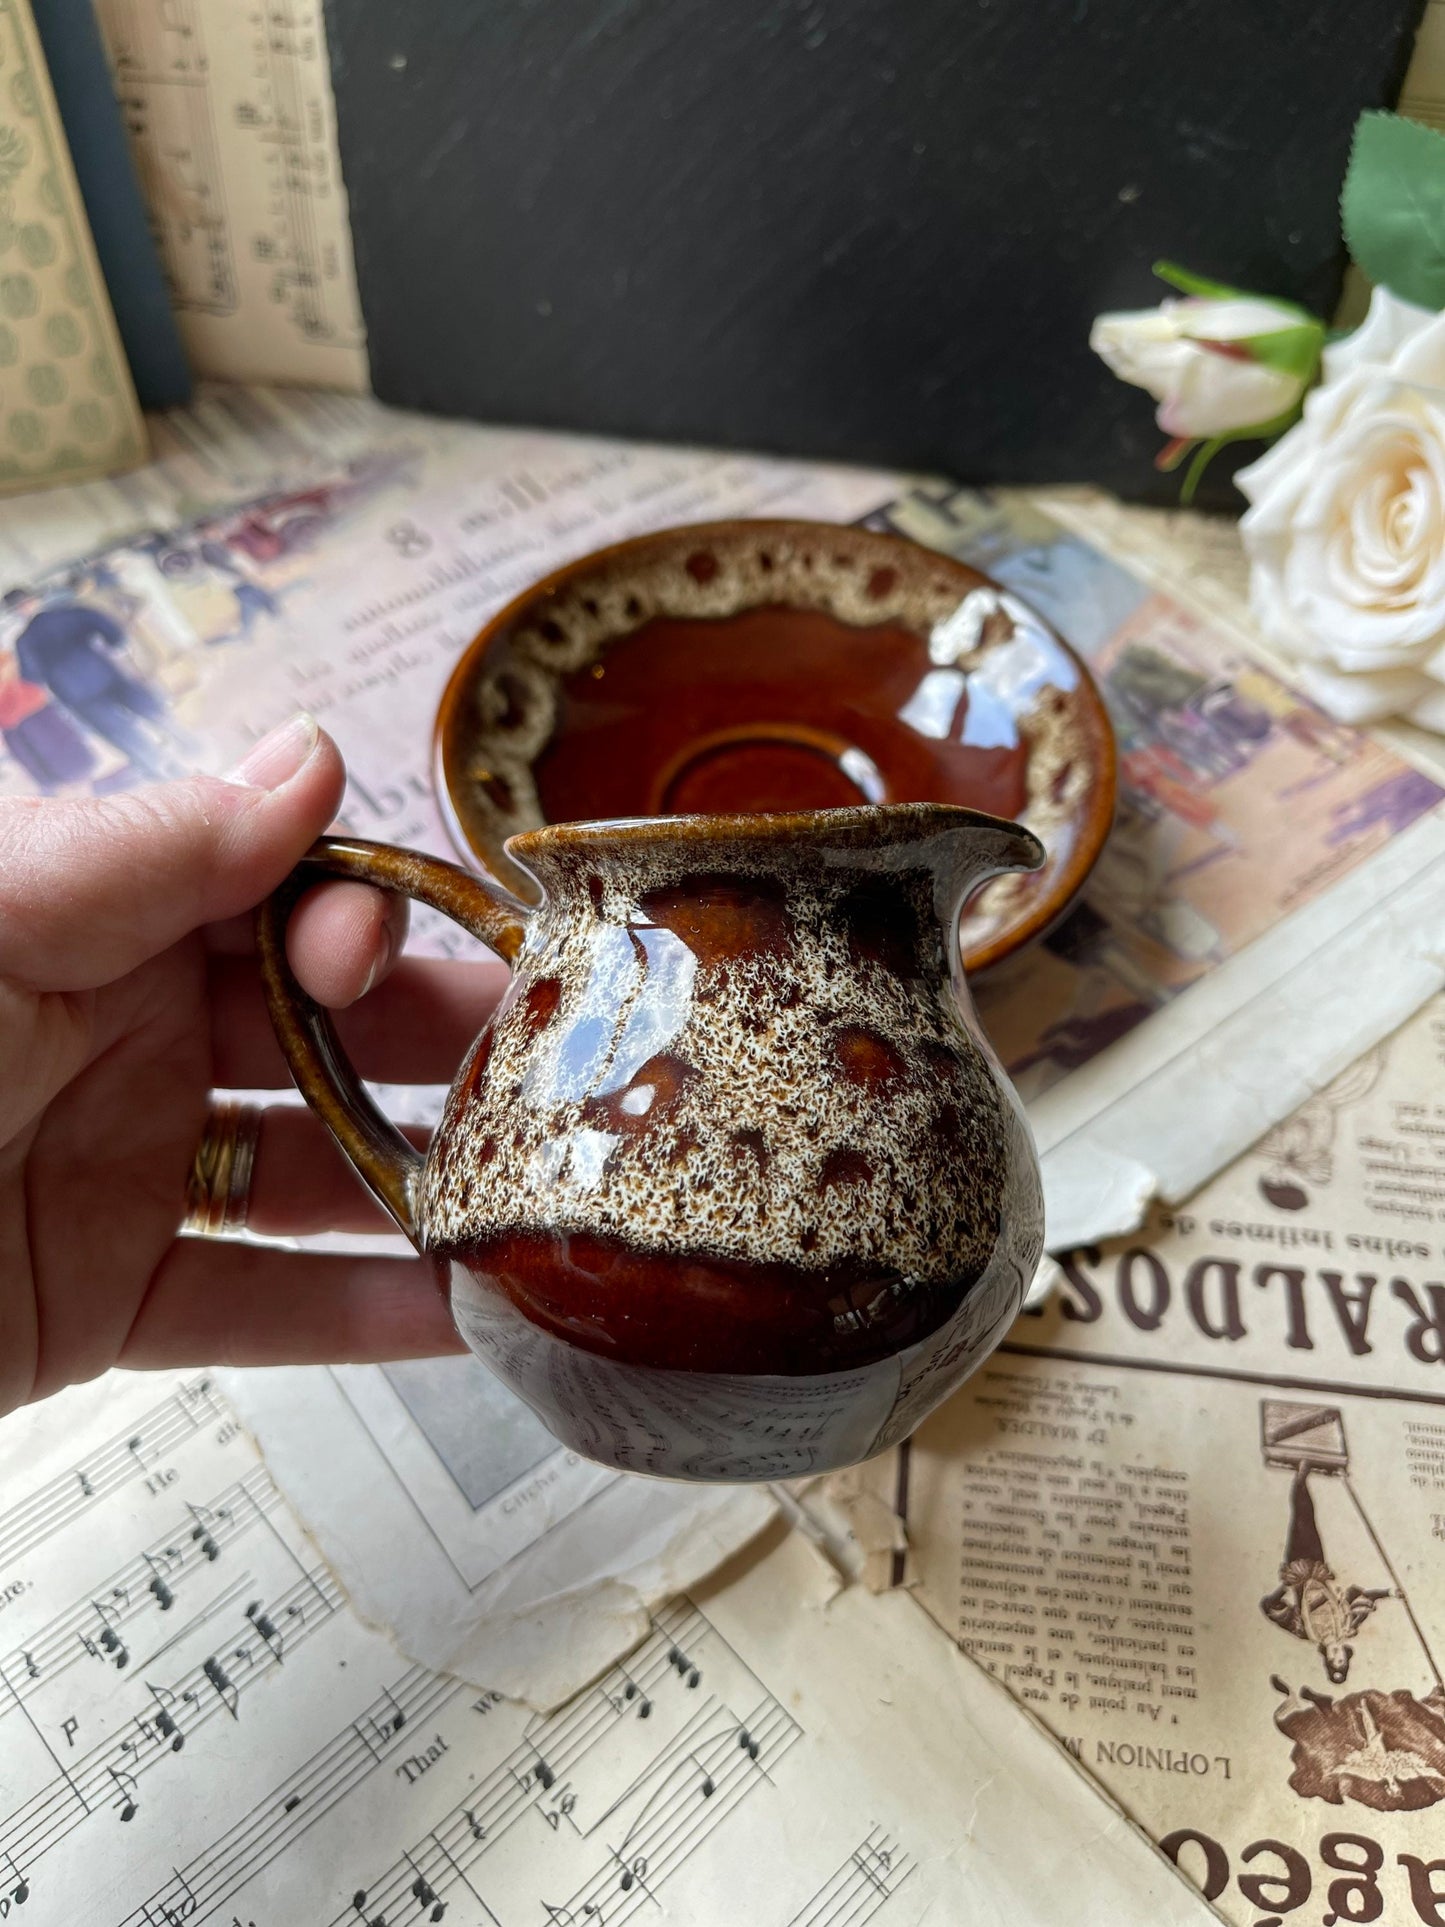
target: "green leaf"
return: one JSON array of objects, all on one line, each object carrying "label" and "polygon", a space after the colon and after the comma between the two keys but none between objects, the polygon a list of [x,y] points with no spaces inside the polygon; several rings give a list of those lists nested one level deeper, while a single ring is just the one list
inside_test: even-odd
[{"label": "green leaf", "polygon": [[1357,123],[1341,201],[1343,227],[1349,251],[1362,272],[1400,298],[1432,310],[1445,309],[1445,137],[1420,124],[1387,112],[1365,112]]},{"label": "green leaf", "polygon": [[1261,364],[1298,377],[1302,380],[1312,380],[1319,362],[1325,338],[1323,325],[1312,321],[1299,326],[1245,338],[1239,345],[1246,347],[1254,360]]},{"label": "green leaf", "polygon": [[1152,270],[1154,276],[1184,294],[1204,298],[1222,299],[1255,298],[1244,291],[1199,275],[1175,263],[1160,260],[1154,264]]}]

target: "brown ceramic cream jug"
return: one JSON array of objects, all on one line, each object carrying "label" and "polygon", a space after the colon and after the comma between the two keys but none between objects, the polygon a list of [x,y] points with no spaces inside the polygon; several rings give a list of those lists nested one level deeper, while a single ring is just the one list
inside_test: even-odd
[{"label": "brown ceramic cream jug", "polygon": [[[1019,1309],[1042,1249],[1042,1202],[1036,1155],[1017,1100],[979,1029],[956,956],[962,903],[990,875],[1039,866],[1041,846],[1020,826],[961,808],[919,803],[781,815],[677,817],[548,827],[512,838],[506,850],[537,882],[541,902],[531,908],[487,880],[425,855],[325,838],[261,914],[261,951],[272,1017],[297,1082],[360,1175],[417,1248],[437,1260],[463,1337],[568,1447],[616,1468],[698,1480],[788,1479],[860,1461],[904,1437],[991,1351]],[[340,1049],[330,1017],[301,991],[285,958],[285,920],[301,892],[325,875],[359,878],[443,910],[512,963],[512,985],[460,1071],[425,1159],[379,1113]]]}]

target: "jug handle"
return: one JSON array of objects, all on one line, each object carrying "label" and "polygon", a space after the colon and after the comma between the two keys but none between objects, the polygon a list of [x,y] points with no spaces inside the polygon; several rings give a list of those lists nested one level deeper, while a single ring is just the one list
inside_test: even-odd
[{"label": "jug handle", "polygon": [[261,971],[272,1024],[299,1091],[319,1115],[362,1180],[413,1245],[423,1249],[418,1212],[424,1158],[377,1107],[342,1048],[332,1015],[302,989],[286,956],[286,930],[295,905],[306,891],[328,878],[347,878],[400,894],[442,912],[511,963],[522,945],[532,910],[491,881],[429,855],[351,838],[325,837],[318,840],[290,876],[258,910],[257,932]]}]

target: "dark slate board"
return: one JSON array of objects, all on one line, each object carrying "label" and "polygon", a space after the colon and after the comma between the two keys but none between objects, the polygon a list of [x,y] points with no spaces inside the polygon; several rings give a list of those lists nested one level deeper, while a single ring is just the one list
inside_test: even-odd
[{"label": "dark slate board", "polygon": [[1084,345],[1094,311],[1158,298],[1148,264],[1165,253],[1208,273],[1333,310],[1342,275],[1336,198],[1356,114],[1397,94],[1421,0],[483,0],[327,0],[341,136],[376,392],[395,403],[494,420],[922,466],[970,481],[1090,479],[1132,494],[1175,492],[1150,471],[1159,440],[1147,398],[1114,383]]}]

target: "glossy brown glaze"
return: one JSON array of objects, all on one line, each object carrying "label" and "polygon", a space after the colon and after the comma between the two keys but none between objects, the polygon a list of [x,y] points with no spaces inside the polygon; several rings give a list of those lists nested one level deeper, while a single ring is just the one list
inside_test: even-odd
[{"label": "glossy brown glaze", "polygon": [[[619,1467],[701,1478],[793,1476],[852,1461],[903,1434],[984,1355],[1020,1302],[1043,1242],[1038,1172],[1021,1113],[975,1024],[952,938],[962,902],[985,877],[1039,861],[1038,843],[1013,824],[958,809],[906,806],[776,815],[677,818],[550,827],[512,842],[539,906],[514,924],[521,939],[509,993],[459,1071],[423,1169],[407,1193],[413,1241],[447,1268],[458,1329],[568,1444]],[[353,1072],[291,1014],[293,993],[276,969],[280,911],[271,916],[264,962],[297,1078],[375,1189],[378,1152]],[[453,887],[428,859],[395,861],[390,879],[437,902]],[[506,898],[454,902],[470,919],[510,917]],[[359,858],[321,851],[318,860],[351,875]]]},{"label": "glossy brown glaze", "polygon": [[[628,1241],[588,1233],[514,1231],[437,1252],[468,1270],[480,1287],[497,1291],[530,1323],[556,1339],[631,1365],[676,1372],[804,1378],[879,1364],[926,1338],[956,1312],[977,1277],[970,1273],[922,1289],[902,1273],[842,1264],[822,1268],[721,1258],[704,1253],[661,1254],[635,1249]],[[845,1192],[868,1175],[867,1161],[857,1152],[833,1151],[824,1163],[845,1167],[836,1179],[825,1171],[818,1185],[820,1206],[835,1182]]]},{"label": "glossy brown glaze", "polygon": [[813,809],[938,796],[1000,816],[1015,818],[1027,805],[1027,750],[1021,739],[979,746],[969,741],[968,692],[961,688],[934,736],[896,723],[934,669],[924,637],[899,623],[850,627],[823,611],[767,605],[729,617],[709,619],[656,618],[615,642],[598,661],[560,679],[553,735],[534,765],[537,793],[547,821],[675,813]]},{"label": "glossy brown glaze", "polygon": [[959,935],[968,969],[988,968],[1044,929],[1067,907],[1098,855],[1114,814],[1114,747],[1108,721],[1086,669],[1044,623],[976,570],[897,537],[803,522],[722,522],[658,532],[585,557],[534,586],[490,622],[459,661],[437,714],[439,788],[456,844],[522,896],[530,886],[505,853],[507,838],[545,823],[613,815],[839,807],[918,800],[962,803],[1016,818],[1041,837],[1048,860],[1039,876],[1008,876],[979,894]]}]

